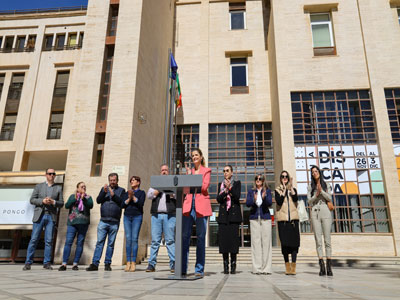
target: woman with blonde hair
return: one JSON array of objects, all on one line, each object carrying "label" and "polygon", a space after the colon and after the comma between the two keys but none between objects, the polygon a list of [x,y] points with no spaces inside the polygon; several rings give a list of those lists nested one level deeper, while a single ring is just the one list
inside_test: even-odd
[{"label": "woman with blonde hair", "polygon": [[[275,190],[275,199],[277,207],[276,214],[278,225],[278,229],[281,246],[281,251],[285,261],[286,275],[296,275],[296,260],[298,251],[300,244],[299,217],[297,209],[298,199],[297,191],[293,186],[292,179],[287,171],[283,170],[280,175],[280,182],[278,186]],[[292,263],[289,262],[289,254],[291,255]]]}]

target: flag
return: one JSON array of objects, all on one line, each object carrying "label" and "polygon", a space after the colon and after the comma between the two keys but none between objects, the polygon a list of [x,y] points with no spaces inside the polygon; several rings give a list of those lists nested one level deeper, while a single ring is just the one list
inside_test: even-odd
[{"label": "flag", "polygon": [[176,80],[177,71],[178,67],[176,62],[171,52],[170,56],[170,60],[171,72],[170,77],[174,80]]},{"label": "flag", "polygon": [[179,78],[179,74],[176,74],[176,78],[177,88],[175,96],[175,103],[177,108],[181,107],[182,105],[182,96],[180,84]]}]

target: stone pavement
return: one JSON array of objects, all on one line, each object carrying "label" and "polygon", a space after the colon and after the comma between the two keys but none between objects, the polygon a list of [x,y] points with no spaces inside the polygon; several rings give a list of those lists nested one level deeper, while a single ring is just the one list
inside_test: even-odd
[{"label": "stone pavement", "polygon": [[104,272],[103,267],[97,272],[86,272],[82,265],[79,271],[72,271],[70,265],[66,272],[57,271],[58,266],[54,266],[54,271],[43,270],[41,265],[33,265],[31,271],[22,271],[23,265],[16,265],[0,264],[0,299],[44,299],[48,300],[93,299],[134,299],[181,300],[208,299],[229,300],[278,299],[282,300],[299,299],[400,299],[400,271],[398,267],[392,268],[333,268],[334,278],[318,277],[317,268],[304,264],[298,265],[298,274],[294,276],[288,276],[284,274],[284,266],[274,266],[274,273],[270,275],[252,275],[250,266],[238,266],[238,275],[225,275],[221,273],[222,265],[206,265],[206,276],[202,279],[194,281],[183,281],[153,280],[155,275],[169,275],[168,266],[159,266],[156,273],[145,273],[145,264],[138,265],[138,270],[134,273],[123,272],[123,267],[114,266],[112,272]]}]

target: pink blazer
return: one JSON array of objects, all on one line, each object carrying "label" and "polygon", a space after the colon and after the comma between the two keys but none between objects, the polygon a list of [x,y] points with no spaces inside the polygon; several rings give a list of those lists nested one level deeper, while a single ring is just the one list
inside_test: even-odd
[{"label": "pink blazer", "polygon": [[[199,174],[203,175],[203,180],[201,189],[201,193],[195,195],[195,204],[196,214],[198,217],[211,216],[212,214],[210,199],[208,192],[208,188],[210,184],[211,169],[206,167],[200,166]],[[189,217],[192,205],[192,194],[187,194],[183,203],[182,211],[184,215]],[[192,168],[192,174],[195,174],[195,170]]]}]

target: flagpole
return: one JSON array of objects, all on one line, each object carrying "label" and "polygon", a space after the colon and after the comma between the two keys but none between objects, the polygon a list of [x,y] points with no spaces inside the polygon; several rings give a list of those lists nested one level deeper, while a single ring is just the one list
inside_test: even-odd
[{"label": "flagpole", "polygon": [[168,50],[168,65],[167,74],[166,95],[166,109],[165,114],[164,135],[163,156],[163,163],[168,163],[167,157],[168,147],[168,136],[169,122],[168,118],[170,114],[169,111],[169,106],[170,108],[169,102],[170,90],[169,92],[170,84],[170,78],[171,58],[171,54],[172,52],[170,47]]},{"label": "flagpole", "polygon": [[169,142],[170,149],[169,154],[169,163],[170,169],[172,172],[172,174],[175,174],[174,166],[172,165],[173,161],[173,135],[174,131],[173,124],[174,118],[173,113],[174,115],[174,110],[175,100],[174,102],[175,96],[176,84],[176,80],[172,80],[172,89],[170,105],[170,122],[169,127],[170,131]]}]

